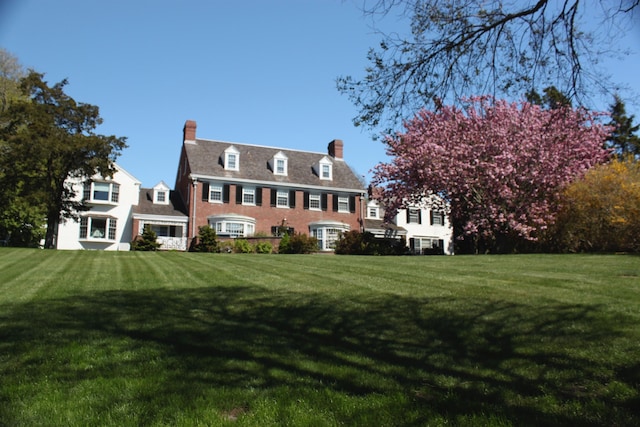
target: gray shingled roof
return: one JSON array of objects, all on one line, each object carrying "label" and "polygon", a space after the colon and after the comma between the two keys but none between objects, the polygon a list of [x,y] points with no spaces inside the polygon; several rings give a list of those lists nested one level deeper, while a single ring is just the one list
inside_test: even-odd
[{"label": "gray shingled roof", "polygon": [[[185,147],[192,174],[203,177],[222,178],[229,181],[238,180],[248,180],[287,185],[294,185],[324,187],[332,189],[340,188],[353,190],[364,191],[363,185],[352,170],[344,160],[337,160],[325,153],[311,152],[219,141],[196,139],[195,143],[185,143]],[[314,173],[313,166],[325,156],[331,160],[333,165],[333,180],[322,180]],[[275,175],[269,167],[269,162],[280,151],[288,157],[288,176]],[[235,147],[239,152],[239,171],[234,171],[225,170],[223,166],[224,151],[231,146]]]},{"label": "gray shingled roof", "polygon": [[377,230],[390,230],[394,232],[399,235],[405,235],[407,230],[395,224],[376,219],[365,219],[364,227],[366,231]]},{"label": "gray shingled roof", "polygon": [[164,216],[170,216],[187,217],[186,210],[178,194],[174,191],[170,191],[170,203],[166,205],[162,204],[153,203],[153,189],[145,188],[141,188],[140,191],[139,204],[133,208],[133,213],[142,214]]}]

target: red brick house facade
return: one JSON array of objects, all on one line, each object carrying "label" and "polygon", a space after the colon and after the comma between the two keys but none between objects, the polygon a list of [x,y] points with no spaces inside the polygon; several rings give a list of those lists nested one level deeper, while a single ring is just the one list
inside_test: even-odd
[{"label": "red brick house facade", "polygon": [[344,146],[340,139],[329,142],[327,153],[294,150],[202,139],[196,137],[196,122],[190,120],[185,123],[183,134],[183,144],[174,188],[184,206],[188,217],[187,241],[198,235],[198,227],[204,225],[212,226],[221,238],[251,237],[256,235],[271,236],[281,231],[283,226],[295,232],[305,233],[318,239],[320,250],[331,250],[340,232],[352,230],[362,231],[365,213],[365,190],[361,181],[343,159]]}]

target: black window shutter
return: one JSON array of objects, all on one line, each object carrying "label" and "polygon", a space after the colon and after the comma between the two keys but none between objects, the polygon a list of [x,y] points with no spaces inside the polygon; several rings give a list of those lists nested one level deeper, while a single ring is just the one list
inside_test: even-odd
[{"label": "black window shutter", "polygon": [[229,184],[224,184],[223,187],[223,202],[225,203],[229,203],[229,194],[230,190],[229,188]]},{"label": "black window shutter", "polygon": [[257,206],[261,206],[262,204],[262,187],[257,187],[255,191],[256,191],[255,198],[255,202]]},{"label": "black window shutter", "polygon": [[289,195],[289,205],[291,208],[295,208],[296,202],[296,190],[290,190]]},{"label": "black window shutter", "polygon": [[202,201],[208,201],[209,199],[209,183],[207,182],[203,182],[202,189]]},{"label": "black window shutter", "polygon": [[306,192],[306,190],[303,194],[303,208],[306,210],[310,209],[309,208],[309,192]]},{"label": "black window shutter", "polygon": [[336,212],[338,211],[338,195],[336,194],[332,194],[333,202],[333,211]]},{"label": "black window shutter", "polygon": [[406,222],[407,224],[410,223],[410,208],[407,208],[406,211]]},{"label": "black window shutter", "polygon": [[242,194],[242,186],[240,185],[236,185],[236,204],[242,204],[243,199]]},{"label": "black window shutter", "polygon": [[322,193],[321,198],[321,208],[323,211],[327,211],[328,207],[328,199],[327,201],[328,196],[327,193]]},{"label": "black window shutter", "polygon": [[418,224],[422,224],[422,214],[421,216],[422,210],[420,209],[418,209]]},{"label": "black window shutter", "polygon": [[351,213],[355,213],[356,209],[356,197],[354,196],[350,196],[349,201],[349,209]]},{"label": "black window shutter", "polygon": [[277,190],[272,188],[271,191],[271,206],[274,207],[276,206]]},{"label": "black window shutter", "polygon": [[433,225],[434,223],[434,211],[432,210],[430,210],[430,225]]}]

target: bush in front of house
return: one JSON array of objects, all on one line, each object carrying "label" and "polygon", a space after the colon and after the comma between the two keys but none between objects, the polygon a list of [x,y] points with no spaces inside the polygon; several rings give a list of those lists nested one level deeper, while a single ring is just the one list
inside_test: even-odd
[{"label": "bush in front of house", "polygon": [[343,233],[338,241],[336,242],[335,253],[343,255],[402,255],[406,253],[406,242],[402,239],[376,238],[372,233],[368,232],[362,233],[354,230]]},{"label": "bush in front of house", "polygon": [[131,251],[156,251],[162,245],[157,242],[157,234],[149,226],[145,226],[142,235],[136,237],[131,243]]},{"label": "bush in front of house", "polygon": [[255,252],[259,254],[268,254],[272,253],[273,247],[271,243],[269,242],[257,242],[255,246]]},{"label": "bush in front of house", "polygon": [[254,249],[252,245],[245,239],[237,239],[234,241],[233,248],[233,252],[236,253],[253,253]]},{"label": "bush in front of house", "polygon": [[217,234],[215,230],[207,225],[198,227],[198,232],[197,243],[193,247],[193,251],[198,252],[218,252],[218,243]]},{"label": "bush in front of house", "polygon": [[318,247],[318,242],[316,238],[302,233],[296,233],[292,235],[285,234],[280,241],[278,252],[282,254],[309,254],[317,251]]}]

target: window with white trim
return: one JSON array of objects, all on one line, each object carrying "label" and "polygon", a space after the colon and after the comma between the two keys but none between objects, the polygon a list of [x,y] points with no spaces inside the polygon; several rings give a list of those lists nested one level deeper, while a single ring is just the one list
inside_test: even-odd
[{"label": "window with white trim", "polygon": [[98,217],[84,216],[80,218],[79,239],[95,240],[116,240],[117,220],[118,219],[109,217]]},{"label": "window with white trim", "polygon": [[83,196],[85,201],[97,203],[119,203],[119,184],[112,182],[97,182],[91,181],[89,182],[85,182],[83,192]]},{"label": "window with white trim", "polygon": [[215,202],[222,203],[223,199],[223,186],[221,185],[214,184],[210,184],[209,189],[209,201],[211,202]]},{"label": "window with white trim", "polygon": [[216,232],[220,236],[231,237],[235,238],[242,237],[251,237],[255,232],[255,220],[254,218],[237,215],[218,215],[220,216],[209,217],[209,224]]},{"label": "window with white trim", "polygon": [[230,146],[225,150],[224,155],[224,167],[226,170],[230,170],[239,171],[239,152],[234,146]]},{"label": "window with white trim", "polygon": [[421,222],[421,214],[420,209],[413,208],[409,208],[407,214],[407,222],[410,223],[420,224]]},{"label": "window with white trim", "polygon": [[167,199],[167,193],[166,191],[158,190],[155,193],[156,197],[154,198],[156,199],[155,202],[158,203],[162,204],[166,203]]},{"label": "window with white trim", "polygon": [[431,211],[431,224],[440,226],[444,225],[444,213],[442,212]]},{"label": "window with white trim", "polygon": [[276,200],[276,206],[279,207],[289,207],[289,192],[287,191],[279,190],[277,191]]},{"label": "window with white trim", "polygon": [[371,218],[378,218],[379,216],[379,208],[376,206],[369,206],[368,209],[368,217]]},{"label": "window with white trim", "polygon": [[332,174],[333,170],[332,169],[333,163],[325,156],[317,162],[314,166],[315,171],[321,180],[332,180]]},{"label": "window with white trim", "polygon": [[309,209],[312,210],[321,210],[321,198],[320,194],[310,194],[309,197]]},{"label": "window with white trim", "polygon": [[347,197],[340,196],[339,195],[337,204],[338,208],[338,212],[350,212],[349,207],[349,198]]},{"label": "window with white trim", "polygon": [[317,239],[318,243],[318,249],[322,251],[330,251],[335,249],[336,243],[344,232],[349,231],[350,227],[348,224],[330,221],[322,221],[315,223],[311,223],[309,226],[311,235]]},{"label": "window with white trim", "polygon": [[242,190],[242,204],[247,205],[255,205],[256,203],[255,197],[256,195],[256,191],[255,187],[243,187]]}]

